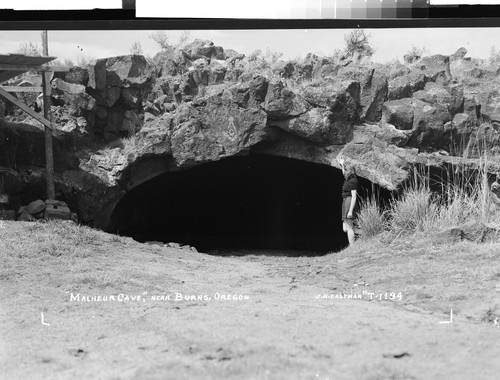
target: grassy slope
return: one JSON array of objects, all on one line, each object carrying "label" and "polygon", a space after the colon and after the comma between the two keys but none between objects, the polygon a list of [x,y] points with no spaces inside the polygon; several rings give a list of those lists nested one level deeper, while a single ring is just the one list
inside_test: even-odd
[{"label": "grassy slope", "polygon": [[[123,378],[162,378],[157,374],[173,370],[176,378],[270,378],[268,370],[284,376],[271,378],[315,378],[312,367],[324,374],[335,367],[338,378],[383,379],[416,379],[427,365],[426,379],[443,369],[435,369],[435,364],[412,362],[401,363],[369,361],[381,354],[363,334],[363,322],[357,322],[356,329],[349,338],[342,336],[342,326],[360,313],[326,316],[334,312],[323,302],[314,307],[310,298],[305,301],[299,295],[309,289],[329,294],[369,291],[375,293],[402,292],[403,300],[396,301],[365,301],[368,321],[371,314],[385,320],[394,316],[391,347],[405,346],[407,337],[396,323],[403,310],[413,312],[406,318],[408,327],[415,327],[430,314],[437,314],[439,319],[446,320],[452,307],[456,317],[487,328],[480,334],[474,329],[459,344],[483,342],[490,351],[485,331],[498,332],[490,327],[495,317],[500,315],[500,301],[495,287],[500,283],[499,244],[478,244],[467,242],[449,245],[416,236],[388,240],[384,233],[370,240],[360,241],[348,249],[321,257],[256,257],[229,259],[147,245],[66,222],[33,223],[7,222],[0,232],[0,283],[5,292],[1,316],[7,324],[4,346],[0,348],[0,357],[8,357],[6,367],[10,377],[51,378],[82,378],[95,376],[96,366],[104,378],[116,378],[116,369],[108,363],[119,363]],[[247,304],[241,305],[241,310],[222,304],[212,310],[207,302],[166,303],[161,305],[102,303],[70,303],[68,292],[87,294],[140,294],[146,289],[151,293],[164,294],[183,287],[186,281],[190,292],[197,294],[212,290],[229,292],[249,288],[251,282],[257,283],[249,292],[270,294],[270,300],[257,301],[255,317]],[[33,310],[45,310],[53,325],[66,321],[66,327],[39,339],[43,334]],[[308,337],[313,346],[285,343],[273,337],[281,330],[289,334],[287,325],[276,324],[284,315],[291,325],[293,336],[288,335],[292,343]],[[348,351],[351,346],[357,355],[328,358],[329,344]],[[430,353],[439,346],[450,348],[458,343],[450,337],[429,348]],[[339,331],[324,332],[312,340],[311,335],[333,324],[330,317],[338,324]],[[241,337],[219,336],[234,324]],[[478,370],[488,370],[490,358],[484,356]],[[265,274],[255,271],[249,260],[266,269]],[[70,354],[70,358],[60,359],[61,344]],[[259,313],[270,319],[269,313],[276,319],[267,323],[257,317]],[[328,334],[347,340],[343,343],[331,342]],[[358,354],[367,355],[367,362],[360,366]],[[300,320],[292,306],[303,310]],[[381,326],[380,339],[389,339]],[[288,304],[283,294],[295,295]],[[127,358],[130,354],[141,359],[141,363]],[[19,345],[10,346],[11,340],[20,338]],[[166,364],[161,361],[167,350],[169,354]],[[479,371],[476,378],[491,378]],[[164,340],[166,327],[169,333],[166,347]],[[443,361],[444,368],[450,369],[450,362]],[[155,356],[149,351],[152,346],[157,349]],[[135,331],[146,320],[143,330]],[[205,305],[201,312],[197,312],[199,305]],[[199,327],[209,328],[201,334]],[[458,350],[458,357],[467,360]],[[458,366],[454,370],[458,373],[463,370]]]}]

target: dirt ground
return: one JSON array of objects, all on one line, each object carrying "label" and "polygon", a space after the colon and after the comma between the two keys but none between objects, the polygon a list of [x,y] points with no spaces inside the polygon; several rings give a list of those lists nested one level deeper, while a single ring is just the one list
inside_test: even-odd
[{"label": "dirt ground", "polygon": [[402,239],[392,244],[374,241],[323,256],[292,256],[290,252],[227,252],[221,256],[137,243],[131,239],[67,226],[5,222],[0,233],[1,284],[0,323],[0,379],[367,379],[500,379],[500,329],[497,324],[500,313],[500,244],[480,245],[463,241],[451,247]]}]

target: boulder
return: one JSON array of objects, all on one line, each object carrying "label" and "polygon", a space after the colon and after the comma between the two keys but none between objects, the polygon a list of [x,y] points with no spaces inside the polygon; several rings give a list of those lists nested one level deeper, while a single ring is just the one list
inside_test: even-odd
[{"label": "boulder", "polygon": [[244,109],[222,98],[214,96],[208,99],[205,106],[196,107],[186,104],[178,107],[171,137],[172,154],[178,166],[188,166],[199,162],[214,161],[220,158],[233,155],[251,147],[265,137],[266,113],[260,109],[256,108]]},{"label": "boulder", "polygon": [[71,83],[68,83],[59,78],[54,78],[51,82],[51,86],[53,90],[57,90],[71,94],[81,94],[85,93],[86,89],[84,85]]},{"label": "boulder", "polygon": [[251,98],[255,100],[256,103],[260,103],[266,101],[266,96],[268,92],[269,84],[267,78],[257,75],[252,78],[249,85],[249,93]]},{"label": "boulder", "polygon": [[88,87],[92,89],[92,88],[98,91],[105,91],[107,85],[106,80],[106,65],[107,59],[98,59],[93,66],[89,67],[89,78]]},{"label": "boulder", "polygon": [[464,99],[465,101],[464,93],[464,89],[463,84],[459,83],[450,83],[446,88],[452,97],[450,102],[448,106],[448,110],[452,116],[460,112],[464,112]]},{"label": "boulder", "polygon": [[422,71],[430,80],[430,81],[437,82],[440,84],[444,84],[448,82],[451,78],[450,65],[450,60],[449,56],[441,55],[437,55],[427,56],[422,58],[414,67]]},{"label": "boulder", "polygon": [[388,91],[388,81],[386,76],[377,70],[371,69],[365,77],[361,85],[360,104],[362,108],[361,115],[361,119],[367,121],[371,121],[371,122],[380,120],[382,113],[382,106],[387,97]]},{"label": "boulder", "polygon": [[72,215],[70,214],[72,214],[69,208],[64,206],[48,205],[47,206],[44,215],[44,219],[48,220],[51,219],[55,219],[70,220]]},{"label": "boulder", "polygon": [[493,79],[496,77],[496,73],[492,71],[483,69],[478,67],[475,67],[475,68],[468,70],[467,69],[464,73],[466,77],[470,77],[471,78],[484,80],[487,79]]},{"label": "boulder", "polygon": [[433,82],[428,82],[425,86],[424,90],[417,91],[413,95],[414,98],[421,100],[437,107],[445,107],[452,116],[456,113],[463,111],[463,105],[464,101],[463,88],[462,84],[452,84],[447,87],[448,89]]},{"label": "boulder", "polygon": [[158,69],[158,77],[169,76],[174,76],[179,74],[186,69],[186,65],[190,64],[190,60],[180,51],[172,47],[168,47],[159,52],[153,57],[153,61],[155,65]]},{"label": "boulder", "polygon": [[128,121],[123,126],[123,113],[127,110],[141,111],[148,97],[156,74],[153,68],[142,55],[130,55],[106,58],[98,60],[91,71],[87,91],[95,99],[99,113],[95,118],[95,131],[106,140],[111,141],[121,136],[129,135],[128,131],[132,130],[131,125]]},{"label": "boulder", "polygon": [[[358,175],[380,185],[389,190],[396,190],[399,185],[407,180],[409,175],[408,167],[418,162],[418,149],[401,148],[376,140],[363,144],[347,143],[338,153],[354,164]],[[333,156],[331,161],[334,162]]]},{"label": "boulder", "polygon": [[302,89],[301,97],[310,105],[314,107],[322,107],[328,109],[337,115],[345,117],[345,121],[354,122],[358,120],[360,90],[359,83],[355,82],[345,82],[335,85],[325,85],[316,87],[308,86]]},{"label": "boulder", "polygon": [[423,90],[426,82],[426,78],[424,74],[420,73],[411,72],[410,74],[399,76],[389,81],[388,85],[388,89],[387,100],[395,100],[399,99],[412,97],[413,93],[420,90]]},{"label": "boulder", "polygon": [[26,221],[30,222],[32,221],[36,221],[36,218],[34,217],[30,214],[24,209],[23,209],[17,219],[19,221]]},{"label": "boulder", "polygon": [[296,96],[294,92],[287,88],[285,86],[281,80],[271,80],[268,85],[267,94],[265,98],[264,107],[268,117],[271,120],[283,120],[301,115],[308,111],[309,107],[303,100]]},{"label": "boulder", "polygon": [[226,61],[224,61],[213,59],[210,64],[209,71],[208,69],[209,77],[208,84],[216,84],[223,83],[228,69],[228,65]]},{"label": "boulder", "polygon": [[283,78],[290,78],[293,76],[295,69],[293,62],[289,61],[285,62],[280,62],[276,68],[276,71],[279,76]]},{"label": "boulder", "polygon": [[381,123],[376,125],[370,124],[365,124],[354,127],[354,134],[351,143],[356,144],[367,144],[377,139],[383,142],[400,147],[405,146],[408,140],[411,135],[411,131],[406,131],[400,130],[391,124],[387,123]]},{"label": "boulder", "polygon": [[96,108],[96,100],[91,96],[85,93],[80,93],[74,94],[63,92],[65,93],[60,92],[59,94],[54,94],[53,98],[59,102],[60,106],[52,110],[52,120],[57,129],[72,130],[66,124],[72,125],[72,119],[83,118],[83,122],[80,121],[81,126],[90,130],[94,124]]},{"label": "boulder", "polygon": [[445,132],[446,138],[453,146],[454,153],[458,154],[462,154],[469,140],[471,135],[477,127],[477,123],[469,114],[463,113],[459,113],[454,116],[452,121],[445,124]]},{"label": "boulder", "polygon": [[203,57],[210,58],[208,59],[214,58],[220,60],[225,60],[226,56],[223,48],[219,46],[215,46],[212,41],[199,39],[195,39],[194,41],[184,46],[183,50],[188,53],[192,60],[198,59]]},{"label": "boulder", "polygon": [[49,206],[54,206],[55,208],[60,207],[68,207],[68,204],[67,206],[66,202],[58,200],[51,200],[47,199],[45,202],[46,205]]},{"label": "boulder", "polygon": [[270,125],[278,127],[285,131],[289,132],[306,139],[316,144],[321,146],[345,144],[351,134],[351,127],[350,123],[346,122],[345,118],[336,118],[334,113],[328,109],[322,108],[312,108],[312,109],[296,118],[278,121],[271,121]]},{"label": "boulder", "polygon": [[454,116],[452,123],[454,129],[455,129],[457,134],[461,136],[467,136],[471,134],[477,125],[474,120],[469,114],[463,113],[459,113]]},{"label": "boulder", "polygon": [[456,60],[463,59],[467,53],[467,49],[463,47],[460,47],[455,53],[450,56],[451,59]]},{"label": "boulder", "polygon": [[195,108],[189,105],[177,108],[179,115],[173,126],[172,138],[172,154],[179,166],[189,165],[195,162],[215,161],[222,157],[233,155],[243,150],[248,149],[254,144],[260,141],[265,137],[266,113],[257,108],[243,109],[218,97],[211,97],[205,106]]},{"label": "boulder", "polygon": [[444,106],[437,104],[431,105],[421,100],[412,98],[405,98],[403,99],[389,101],[384,103],[382,120],[386,123],[393,124],[396,128],[404,130],[413,130],[412,136],[408,142],[409,146],[421,148],[424,147],[441,147],[441,144],[448,144],[441,140],[445,132],[444,125],[452,119],[451,115]]},{"label": "boulder", "polygon": [[480,95],[480,106],[481,114],[487,115],[491,120],[500,121],[500,91],[496,90],[491,90],[483,91]]},{"label": "boulder", "polygon": [[476,99],[472,96],[464,96],[464,101],[463,112],[469,115],[469,116],[474,123],[478,123],[478,107],[476,101]]},{"label": "boulder", "polygon": [[211,72],[210,68],[206,68],[202,69],[197,69],[190,71],[189,72],[190,79],[193,81],[196,87],[204,86],[208,86],[210,78]]},{"label": "boulder", "polygon": [[382,111],[383,114],[382,121],[393,125],[398,129],[403,130],[409,130],[413,129],[415,109],[419,108],[423,108],[424,104],[422,101],[411,98],[406,98],[402,99],[388,101],[383,104]]},{"label": "boulder", "polygon": [[233,49],[225,49],[225,53],[228,61],[235,57],[240,57],[241,55],[241,59],[244,58],[244,55],[240,53]]},{"label": "boulder", "polygon": [[151,80],[153,69],[142,55],[127,55],[125,56],[121,56],[106,58],[105,60],[106,78],[106,86],[111,86],[115,85],[123,87],[131,86],[140,87],[147,85]]},{"label": "boulder", "polygon": [[449,148],[449,141],[443,138],[445,131],[444,127],[447,122],[452,120],[452,116],[444,106],[436,104],[434,105],[425,104],[422,108],[418,108],[414,109],[413,134],[408,142],[408,146],[428,149],[432,149]]},{"label": "boulder", "polygon": [[89,72],[87,69],[80,67],[76,66],[70,68],[69,72],[54,72],[54,79],[60,78],[62,80],[67,83],[80,85],[87,86],[89,82]]},{"label": "boulder", "polygon": [[25,211],[29,213],[30,215],[34,215],[44,211],[46,209],[46,205],[44,201],[40,200],[37,200],[30,203],[25,207]]},{"label": "boulder", "polygon": [[385,73],[388,78],[389,82],[399,77],[406,76],[410,74],[411,74],[411,69],[406,65],[399,62],[399,59],[398,61],[391,63],[387,65],[383,65],[377,66],[377,69]]},{"label": "boulder", "polygon": [[309,58],[301,62],[297,62],[295,65],[295,68],[293,76],[297,81],[309,80],[311,79],[313,75],[313,71],[315,66],[315,62],[314,58],[310,57]]}]

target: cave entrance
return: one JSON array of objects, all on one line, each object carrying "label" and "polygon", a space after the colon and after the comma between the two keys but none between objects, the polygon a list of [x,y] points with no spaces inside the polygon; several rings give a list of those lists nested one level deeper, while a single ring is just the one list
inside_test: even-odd
[{"label": "cave entrance", "polygon": [[[118,203],[111,217],[112,232],[133,237],[137,241],[152,241],[175,242],[196,247],[199,251],[210,252],[257,250],[271,254],[293,255],[296,251],[303,255],[324,254],[341,249],[347,245],[347,238],[342,230],[341,213],[341,189],[344,179],[341,171],[329,166],[269,155],[247,155],[227,158],[181,171],[162,174],[130,190]],[[372,183],[360,177],[363,197],[372,191]]]}]

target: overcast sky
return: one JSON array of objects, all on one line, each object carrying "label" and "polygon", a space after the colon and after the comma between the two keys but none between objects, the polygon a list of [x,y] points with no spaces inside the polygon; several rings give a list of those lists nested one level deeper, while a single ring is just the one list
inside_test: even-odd
[{"label": "overcast sky", "polygon": [[[468,56],[480,58],[488,58],[493,45],[500,51],[500,28],[420,28],[418,29],[365,29],[371,36],[371,45],[376,51],[372,60],[383,63],[397,58],[402,61],[404,54],[414,45],[418,47],[426,47],[431,54],[451,54],[461,47],[468,49]],[[345,46],[343,38],[350,29],[289,29],[287,30],[221,30],[191,31],[190,40],[197,38],[208,39],[226,49],[234,49],[241,53],[248,54],[257,49],[283,52],[285,60],[303,56],[310,52],[327,55]],[[158,47],[149,37],[153,31],[139,30],[124,30],[122,31],[49,31],[49,54],[61,60],[70,59],[76,63],[80,56],[99,58],[129,54],[132,42],[140,41],[145,55],[153,56],[159,51]],[[15,53],[21,43],[30,41],[37,43],[41,43],[41,33],[36,31],[0,31],[0,54]],[[167,31],[172,43],[176,43],[182,31]]]}]

